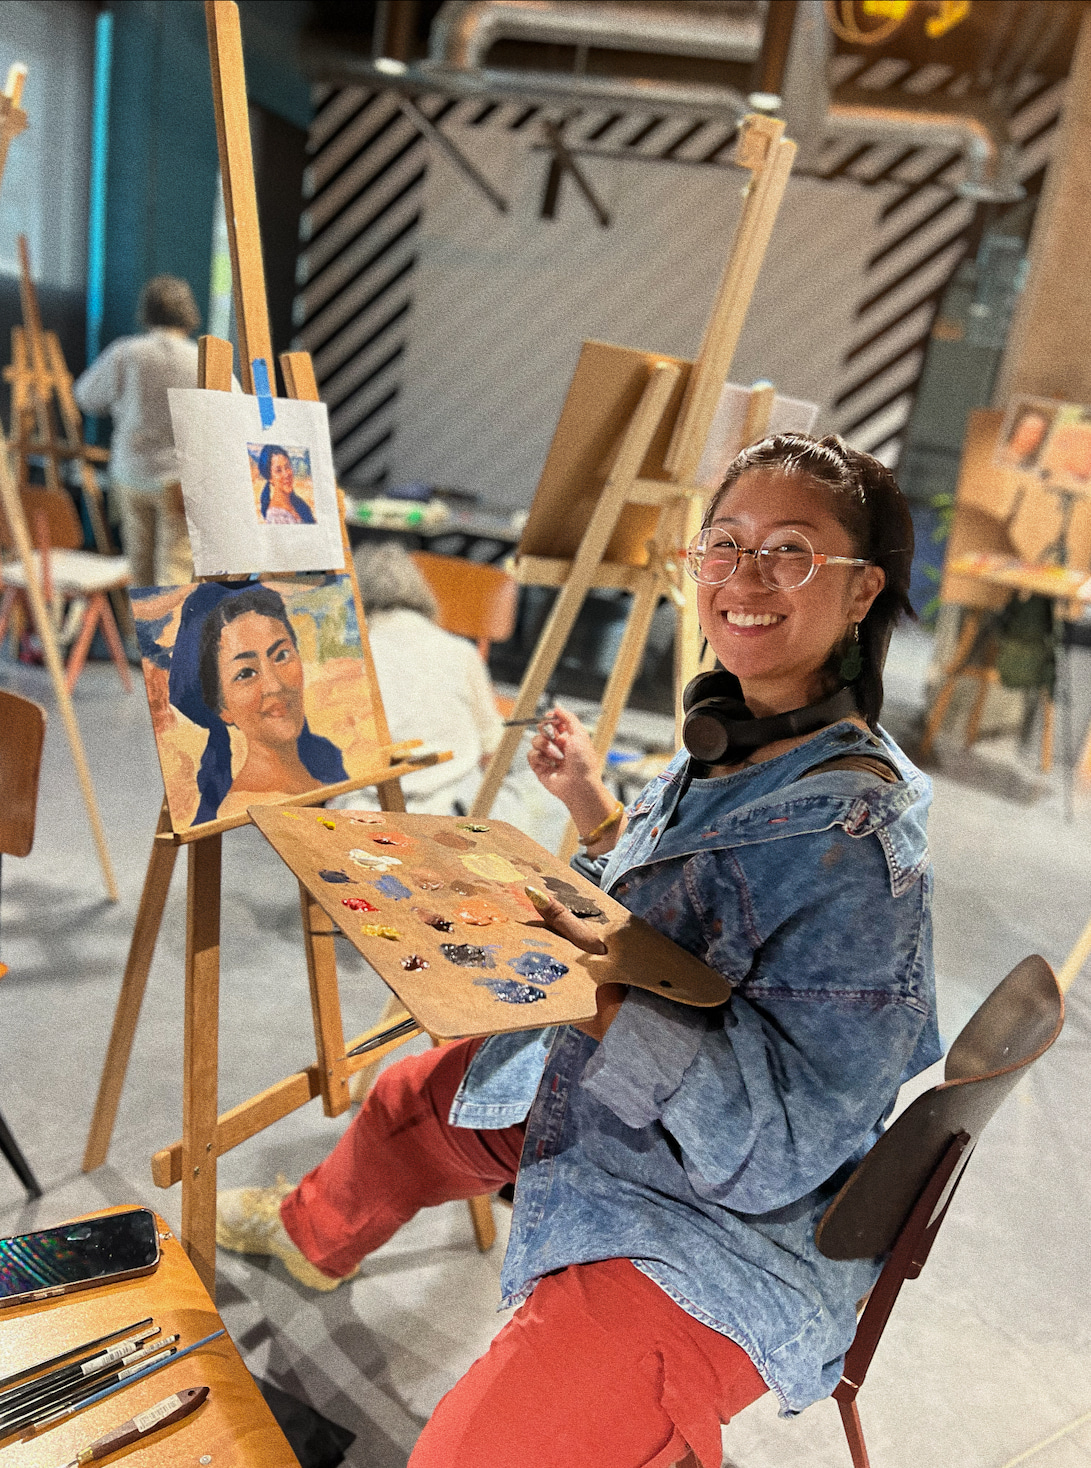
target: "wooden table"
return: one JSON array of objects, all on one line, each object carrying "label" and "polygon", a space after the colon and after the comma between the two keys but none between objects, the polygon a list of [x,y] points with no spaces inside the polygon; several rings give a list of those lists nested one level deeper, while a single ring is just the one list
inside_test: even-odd
[{"label": "wooden table", "polygon": [[[186,1358],[163,1369],[32,1438],[10,1438],[0,1450],[2,1468],[59,1468],[100,1435],[177,1391],[207,1384],[210,1397],[193,1415],[106,1460],[134,1468],[298,1468],[298,1462],[228,1335],[224,1335]],[[181,1349],[220,1328],[223,1324],[182,1247],[164,1221],[157,1216],[163,1257],[156,1271],[149,1276],[76,1293],[54,1301],[0,1309],[0,1377],[151,1315],[165,1337],[179,1332]]]}]

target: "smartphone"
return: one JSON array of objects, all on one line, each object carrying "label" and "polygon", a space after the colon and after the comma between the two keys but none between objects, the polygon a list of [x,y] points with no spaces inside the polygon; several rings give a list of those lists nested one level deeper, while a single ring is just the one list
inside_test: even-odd
[{"label": "smartphone", "polygon": [[146,1275],[157,1267],[161,1253],[155,1215],[143,1207],[97,1218],[78,1220],[59,1227],[0,1239],[0,1307],[41,1300],[110,1282]]}]

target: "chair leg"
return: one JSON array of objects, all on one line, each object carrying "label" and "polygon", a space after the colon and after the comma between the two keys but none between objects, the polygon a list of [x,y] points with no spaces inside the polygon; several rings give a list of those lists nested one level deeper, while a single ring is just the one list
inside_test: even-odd
[{"label": "chair leg", "polygon": [[65,680],[68,692],[72,693],[85,664],[97,624],[100,609],[96,604],[96,598],[91,598],[78,635],[70,651],[65,668]]},{"label": "chair leg", "polygon": [[0,1150],[16,1174],[30,1198],[42,1197],[42,1190],[23,1154],[1,1115],[0,1116]]},{"label": "chair leg", "polygon": [[840,1412],[854,1468],[871,1468],[865,1444],[855,1398],[850,1401],[839,1400],[837,1404]]},{"label": "chair leg", "polygon": [[105,594],[100,593],[102,604],[100,619],[101,630],[126,693],[132,693],[132,685],[127,658],[111,605]]}]

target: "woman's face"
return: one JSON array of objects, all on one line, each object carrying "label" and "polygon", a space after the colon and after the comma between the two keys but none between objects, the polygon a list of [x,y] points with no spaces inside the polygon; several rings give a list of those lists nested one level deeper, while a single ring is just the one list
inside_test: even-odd
[{"label": "woman's face", "polygon": [[250,611],[223,626],[217,657],[223,706],[221,717],[225,724],[236,726],[250,742],[274,745],[297,741],[304,724],[302,661],[283,621]]},{"label": "woman's face", "polygon": [[[722,585],[696,587],[701,628],[724,668],[738,676],[750,708],[757,714],[785,711],[819,699],[827,692],[821,672],[832,650],[864,616],[886,581],[881,567],[819,566],[806,586],[790,591],[771,589],[761,580],[754,557],[742,557],[734,574]],[[743,474],[717,504],[711,524],[727,532],[741,548],[758,549],[770,534],[802,532],[817,553],[853,557],[860,553],[832,511],[830,492],[797,475],[786,475],[776,470],[758,469]]]},{"label": "woman's face", "polygon": [[294,476],[290,459],[285,454],[276,454],[271,457],[269,472],[269,479],[272,490],[276,493],[286,498],[293,492]]}]

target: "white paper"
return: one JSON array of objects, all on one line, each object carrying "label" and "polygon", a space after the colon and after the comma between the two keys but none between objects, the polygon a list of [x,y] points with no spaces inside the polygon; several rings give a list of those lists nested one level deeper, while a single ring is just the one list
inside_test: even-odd
[{"label": "white paper", "polygon": [[[724,383],[695,478],[697,484],[710,489],[718,487],[730,463],[743,446],[742,441],[751,389],[729,382]],[[765,436],[783,433],[811,434],[819,412],[817,404],[789,398],[776,394]]]},{"label": "white paper", "polygon": [[275,420],[263,429],[258,398],[250,395],[198,389],[169,389],[175,443],[181,457],[181,481],[196,576],[254,572],[343,571],[344,555],[326,405],[320,403],[274,398]]}]

